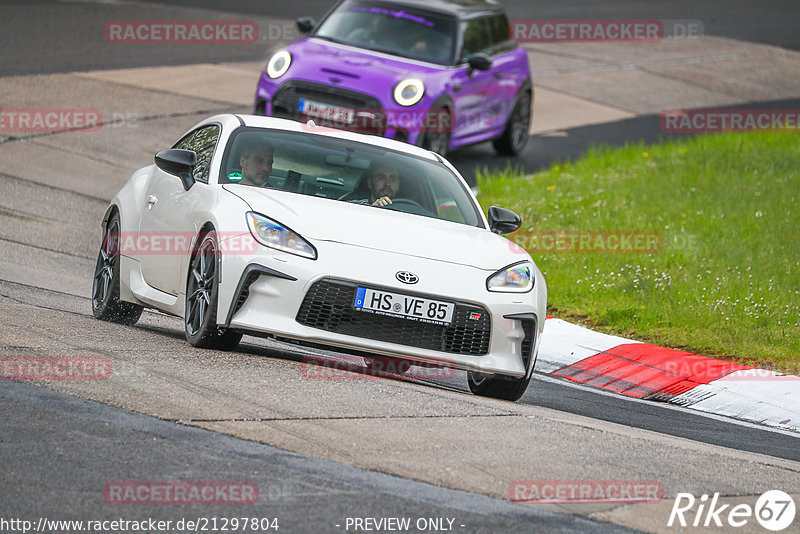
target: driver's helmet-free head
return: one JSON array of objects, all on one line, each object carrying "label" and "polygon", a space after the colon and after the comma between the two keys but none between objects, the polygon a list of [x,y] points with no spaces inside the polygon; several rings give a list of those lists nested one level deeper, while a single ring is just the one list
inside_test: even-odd
[{"label": "driver's helmet-free head", "polygon": [[397,174],[399,184],[399,188],[396,196],[399,196],[404,184],[403,174],[403,166],[393,158],[387,155],[373,159],[370,163],[368,168],[359,186],[364,188],[365,192],[369,192],[369,184],[373,177],[380,171],[392,171]]},{"label": "driver's helmet-free head", "polygon": [[242,173],[241,160],[242,158],[246,159],[255,153],[265,150],[275,151],[274,145],[268,140],[261,137],[242,135],[236,144],[235,151],[235,157],[230,159],[230,162],[227,176],[230,181],[241,181],[244,177]]}]

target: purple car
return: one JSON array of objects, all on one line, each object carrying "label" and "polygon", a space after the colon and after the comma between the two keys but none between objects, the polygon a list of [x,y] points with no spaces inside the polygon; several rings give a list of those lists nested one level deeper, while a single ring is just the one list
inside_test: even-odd
[{"label": "purple car", "polygon": [[315,124],[380,135],[424,147],[443,155],[456,147],[491,140],[498,153],[512,155],[522,150],[528,140],[533,92],[527,53],[509,38],[509,21],[499,4],[484,0],[342,0],[317,24],[307,16],[297,20],[298,28],[306,37],[276,52],[269,60],[258,84],[254,113],[303,121],[314,120]]}]

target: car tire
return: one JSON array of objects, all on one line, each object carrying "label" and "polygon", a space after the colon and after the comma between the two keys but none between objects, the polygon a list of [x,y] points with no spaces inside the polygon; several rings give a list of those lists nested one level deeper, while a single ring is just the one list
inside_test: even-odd
[{"label": "car tire", "polygon": [[507,120],[505,128],[501,136],[493,140],[493,145],[496,151],[502,155],[516,155],[523,150],[528,141],[531,118],[531,93],[525,90],[516,101]]},{"label": "car tire", "polygon": [[402,375],[406,374],[411,369],[412,365],[409,361],[403,359],[379,356],[373,357],[363,357],[367,370],[370,375],[390,375],[388,374]]},{"label": "car tire", "polygon": [[119,214],[115,212],[109,219],[106,225],[96,265],[93,282],[91,301],[93,315],[98,319],[126,325],[134,325],[139,319],[143,310],[143,306],[120,300],[120,255],[119,248],[121,227]]},{"label": "car tire", "polygon": [[467,376],[469,387],[473,394],[488,397],[512,401],[517,401],[523,396],[527,389],[530,382],[531,378],[518,378],[504,377],[478,372],[468,371]]},{"label": "car tire", "polygon": [[421,147],[434,152],[445,158],[450,147],[449,146],[452,128],[452,114],[447,107],[431,109],[428,115],[428,119],[426,119],[426,125],[434,124],[439,125],[443,123],[442,117],[446,117],[443,128],[438,126],[432,131],[427,131],[423,130],[422,137]]},{"label": "car tire", "polygon": [[201,234],[191,259],[187,279],[185,311],[185,333],[187,341],[195,347],[222,350],[233,350],[239,343],[243,334],[217,326],[217,311],[219,283],[217,264],[219,250],[217,244],[216,233],[212,230]]}]

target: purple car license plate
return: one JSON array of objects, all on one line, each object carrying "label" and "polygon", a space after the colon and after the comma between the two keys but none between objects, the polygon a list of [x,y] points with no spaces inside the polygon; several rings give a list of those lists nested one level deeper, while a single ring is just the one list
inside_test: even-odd
[{"label": "purple car license plate", "polygon": [[454,310],[454,303],[443,302],[424,298],[371,289],[358,286],[354,303],[354,307],[362,311],[374,313],[434,324],[449,325],[452,321]]},{"label": "purple car license plate", "polygon": [[355,118],[355,110],[347,108],[339,107],[327,104],[304,99],[300,99],[298,105],[298,112],[307,116],[334,122],[334,123],[351,124]]}]

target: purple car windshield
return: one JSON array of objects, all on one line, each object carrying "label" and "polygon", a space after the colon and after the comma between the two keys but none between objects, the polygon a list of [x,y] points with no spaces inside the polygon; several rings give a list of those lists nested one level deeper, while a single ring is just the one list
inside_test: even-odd
[{"label": "purple car windshield", "polygon": [[342,3],[337,10],[330,14],[314,32],[313,36],[341,43],[413,59],[444,65],[452,64],[454,53],[456,26],[455,20],[445,16],[408,8],[396,9],[379,4],[350,0]]}]

